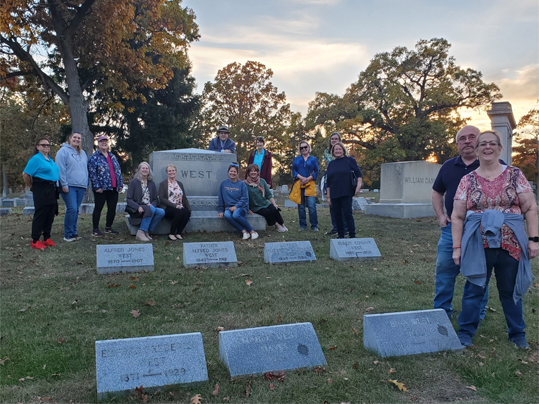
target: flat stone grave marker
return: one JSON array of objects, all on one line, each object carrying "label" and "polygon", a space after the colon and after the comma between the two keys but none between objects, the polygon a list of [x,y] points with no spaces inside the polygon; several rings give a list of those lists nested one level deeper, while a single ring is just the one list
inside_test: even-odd
[{"label": "flat stone grave marker", "polygon": [[290,200],[291,199],[286,198],[285,200],[284,207],[289,208],[298,208],[298,205]]},{"label": "flat stone grave marker", "polygon": [[11,215],[12,213],[12,212],[11,208],[0,208],[0,216],[4,216]]},{"label": "flat stone grave marker", "polygon": [[28,206],[24,208],[23,209],[23,215],[33,215],[35,212],[35,207],[33,206]]},{"label": "flat stone grave marker", "polygon": [[326,365],[326,361],[314,329],[311,323],[290,324],[225,331],[219,332],[219,350],[221,360],[229,370],[231,377],[242,376],[282,370],[309,368]]},{"label": "flat stone grave marker", "polygon": [[154,267],[153,244],[119,244],[115,245],[96,245],[97,269],[97,274],[103,274],[122,272],[130,272],[153,271]]},{"label": "flat stone grave marker", "polygon": [[381,258],[380,252],[373,238],[355,238],[351,239],[330,239],[330,258],[331,258],[337,261],[364,260],[376,260]]},{"label": "flat stone grave marker", "polygon": [[183,243],[183,265],[187,268],[191,268],[196,266],[213,267],[237,267],[237,258],[233,241],[229,241],[227,242],[214,242],[192,243]]},{"label": "flat stone grave marker", "polygon": [[7,207],[7,208],[11,207],[15,207],[16,206],[16,202],[15,199],[3,199],[2,202],[2,207]]},{"label": "flat stone grave marker", "polygon": [[363,325],[364,329],[363,339],[365,348],[374,352],[381,357],[400,356],[434,352],[449,350],[459,351],[463,348],[444,309],[432,309],[413,311],[364,315]]},{"label": "flat stone grave marker", "polygon": [[264,262],[269,264],[303,261],[311,262],[317,260],[310,241],[295,241],[293,242],[281,242],[265,243],[264,254]]},{"label": "flat stone grave marker", "polygon": [[123,339],[104,340],[95,342],[97,391],[99,399],[105,399],[109,394],[116,395],[128,392],[140,386],[148,388],[181,384],[189,384],[208,381],[206,362],[201,333],[191,333]]}]

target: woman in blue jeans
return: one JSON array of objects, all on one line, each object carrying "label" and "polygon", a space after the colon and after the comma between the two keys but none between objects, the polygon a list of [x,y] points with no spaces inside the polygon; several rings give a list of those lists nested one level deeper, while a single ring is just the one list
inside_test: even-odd
[{"label": "woman in blue jeans", "polygon": [[301,141],[298,147],[300,155],[294,159],[292,168],[293,176],[295,182],[294,186],[300,186],[301,190],[301,202],[298,206],[299,223],[300,227],[299,231],[304,231],[307,229],[306,212],[306,206],[309,212],[309,219],[312,231],[319,231],[318,226],[318,222],[316,206],[316,191],[315,182],[318,176],[319,170],[318,161],[316,157],[310,155],[311,149],[310,145],[305,141]]},{"label": "woman in blue jeans", "polygon": [[88,187],[88,159],[85,151],[81,149],[82,136],[80,132],[74,131],[68,138],[68,142],[63,144],[61,148],[56,155],[56,164],[59,169],[59,181],[62,188],[62,198],[65,202],[66,208],[64,223],[64,241],[69,242],[81,240],[77,233],[78,211]]},{"label": "woman in blue jeans", "polygon": [[244,182],[238,179],[238,174],[239,167],[237,162],[232,162],[228,168],[228,179],[222,181],[219,188],[218,203],[218,214],[219,218],[226,218],[230,224],[243,233],[243,239],[245,240],[250,238],[254,240],[258,238],[258,233],[252,229],[245,217],[249,209],[249,196],[247,186]]},{"label": "woman in blue jeans", "polygon": [[130,215],[129,219],[132,226],[141,223],[136,235],[137,240],[145,242],[153,240],[149,232],[153,232],[165,214],[164,210],[158,207],[158,195],[157,188],[152,179],[152,174],[150,166],[146,161],[139,164],[135,175],[129,185],[126,200],[127,205],[126,210]]}]

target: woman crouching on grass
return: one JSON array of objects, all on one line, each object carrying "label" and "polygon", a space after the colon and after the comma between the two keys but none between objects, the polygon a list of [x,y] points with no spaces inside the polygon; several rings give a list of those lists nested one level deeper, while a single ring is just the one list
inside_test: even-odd
[{"label": "woman crouching on grass", "polygon": [[232,162],[228,169],[228,179],[222,181],[219,188],[218,203],[218,214],[219,218],[226,218],[230,224],[243,233],[243,239],[245,240],[250,238],[254,240],[258,238],[258,233],[253,230],[251,226],[245,218],[249,208],[249,196],[246,184],[238,179],[239,167],[237,162]]},{"label": "woman crouching on grass", "polygon": [[259,174],[259,168],[257,164],[250,164],[247,168],[247,178],[245,182],[248,188],[249,198],[249,214],[256,213],[265,218],[269,226],[275,225],[278,232],[285,232],[289,230],[284,226],[284,221],[279,211],[279,209],[273,197],[273,195],[267,183]]}]

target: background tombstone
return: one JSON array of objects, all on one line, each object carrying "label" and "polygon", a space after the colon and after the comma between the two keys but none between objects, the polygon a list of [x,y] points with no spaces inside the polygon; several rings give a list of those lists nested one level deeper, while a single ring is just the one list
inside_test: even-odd
[{"label": "background tombstone", "polygon": [[363,323],[364,330],[363,337],[365,349],[372,351],[381,357],[400,356],[451,350],[459,351],[463,348],[444,309],[425,310],[365,315]]},{"label": "background tombstone", "polygon": [[208,381],[207,369],[202,337],[201,333],[187,333],[171,335],[97,341],[95,343],[96,359],[96,375],[98,399],[104,399],[110,394],[126,393],[142,385],[145,391],[149,388],[181,384],[190,384]]},{"label": "background tombstone", "polygon": [[502,140],[501,138],[503,149],[500,155],[500,159],[504,160],[509,165],[511,165],[512,159],[512,135],[513,129],[515,129],[517,125],[512,110],[512,105],[508,102],[492,102],[492,110],[486,111],[491,121],[491,125],[492,129],[497,131],[501,134]]},{"label": "background tombstone", "polygon": [[313,327],[311,323],[300,323],[226,331],[220,331],[219,336],[219,352],[221,360],[229,370],[231,377],[242,376],[282,370],[309,368],[326,365],[326,361]]},{"label": "background tombstone", "polygon": [[304,261],[309,262],[315,261],[316,257],[311,244],[310,241],[296,241],[292,242],[281,242],[265,243],[264,252],[264,262],[272,264]]},{"label": "background tombstone", "polygon": [[96,245],[97,273],[102,274],[121,272],[130,272],[153,271],[154,267],[153,244],[119,244],[117,245]]},{"label": "background tombstone", "polygon": [[356,238],[352,239],[330,239],[330,257],[335,260],[340,261],[350,261],[355,260],[359,261],[366,260],[376,260],[381,258],[380,252],[373,238]]},{"label": "background tombstone", "polygon": [[0,216],[4,216],[11,215],[12,213],[12,212],[11,208],[0,208]]},{"label": "background tombstone", "polygon": [[380,199],[379,203],[370,204],[366,206],[365,214],[369,214],[401,218],[430,217],[435,215],[432,205],[432,186],[441,167],[440,164],[429,163],[425,161],[407,161],[409,162],[386,163],[381,165],[381,180]]},{"label": "background tombstone", "polygon": [[234,244],[231,240],[227,242],[213,242],[191,243],[183,243],[183,264],[185,268],[200,267],[237,267],[237,258]]}]

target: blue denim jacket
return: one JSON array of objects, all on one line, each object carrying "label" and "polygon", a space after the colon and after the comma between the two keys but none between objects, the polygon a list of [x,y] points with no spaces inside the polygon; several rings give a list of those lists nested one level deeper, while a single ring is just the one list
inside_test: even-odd
[{"label": "blue denim jacket", "polygon": [[[112,184],[109,166],[106,158],[101,151],[97,150],[90,158],[88,162],[88,167],[89,175],[93,190],[101,189],[104,191],[112,190]],[[110,152],[107,152],[111,159],[116,177],[116,182],[117,190],[120,190],[123,186],[123,180],[119,163],[114,155]]]},{"label": "blue denim jacket", "polygon": [[528,240],[524,228],[524,219],[522,215],[510,213],[503,213],[500,211],[489,209],[482,213],[474,213],[468,214],[465,220],[463,234],[461,244],[461,273],[470,282],[483,288],[486,284],[486,277],[487,273],[486,262],[483,243],[480,226],[482,225],[486,235],[490,248],[499,248],[500,246],[502,224],[507,225],[514,233],[521,248],[521,253],[513,297],[515,303],[523,297],[531,285],[534,278],[532,272],[527,248]]}]

